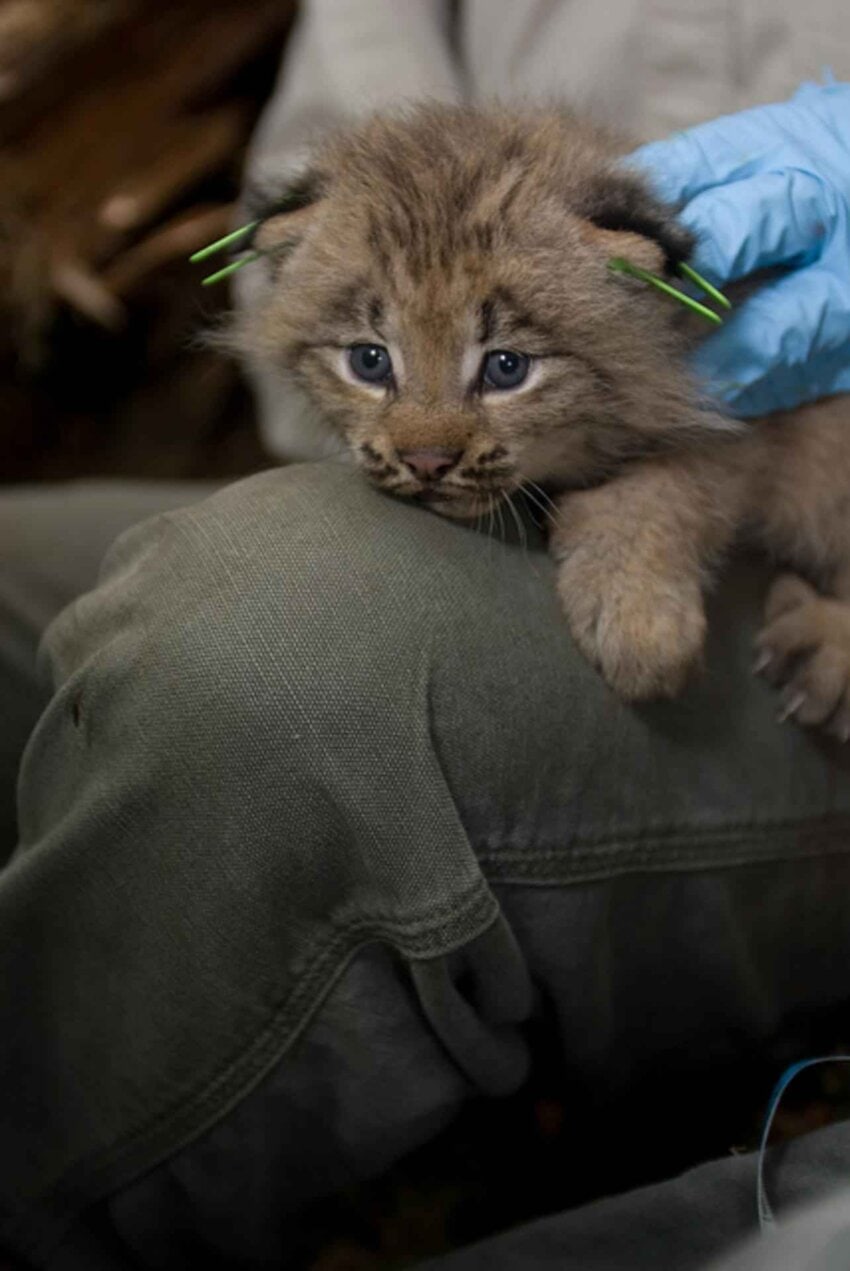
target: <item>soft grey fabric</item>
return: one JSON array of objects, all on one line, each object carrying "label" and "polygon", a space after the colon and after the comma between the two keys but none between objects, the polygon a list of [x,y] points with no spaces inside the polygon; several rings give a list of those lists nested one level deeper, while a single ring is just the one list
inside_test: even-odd
[{"label": "soft grey fabric", "polygon": [[846,1271],[850,1264],[850,1190],[847,1186],[848,1160],[850,1156],[850,1137],[844,1134],[840,1165],[841,1189],[827,1199],[805,1207],[781,1227],[750,1239],[739,1249],[713,1264],[709,1271]]},{"label": "soft grey fabric", "polygon": [[755,1155],[732,1156],[710,1162],[669,1181],[547,1218],[439,1259],[420,1264],[421,1271],[528,1271],[533,1268],[556,1268],[561,1271],[709,1271],[739,1271],[846,1271],[850,1264],[850,1189],[846,1188],[850,1161],[850,1124],[842,1123],[790,1143],[772,1158],[772,1194],[781,1210],[781,1219],[773,1229],[730,1254],[729,1250],[755,1228]]}]

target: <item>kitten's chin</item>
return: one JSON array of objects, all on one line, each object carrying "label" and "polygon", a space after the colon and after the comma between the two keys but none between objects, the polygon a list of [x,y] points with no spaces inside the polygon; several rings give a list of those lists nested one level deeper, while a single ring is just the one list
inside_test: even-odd
[{"label": "kitten's chin", "polygon": [[437,514],[456,520],[476,520],[490,511],[502,500],[502,494],[489,494],[485,496],[457,495],[438,489],[430,490],[426,489],[414,496],[414,500]]}]

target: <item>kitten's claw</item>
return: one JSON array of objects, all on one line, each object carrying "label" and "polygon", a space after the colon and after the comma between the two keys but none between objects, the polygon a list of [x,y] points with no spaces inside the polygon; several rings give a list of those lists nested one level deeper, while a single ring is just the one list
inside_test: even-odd
[{"label": "kitten's claw", "polygon": [[756,663],[769,682],[780,689],[783,705],[778,714],[779,723],[791,720],[805,726],[819,726],[843,743],[850,742],[850,606],[840,601],[823,597],[805,582],[792,576],[784,576],[773,585],[766,604],[766,624],[756,640],[760,653]]},{"label": "kitten's claw", "polygon": [[769,649],[763,649],[758,654],[753,662],[752,671],[754,675],[761,675],[767,670],[773,660],[773,655]]},{"label": "kitten's claw", "polygon": [[777,722],[784,723],[795,717],[805,704],[806,700],[806,695],[802,692],[797,692],[792,695],[783,708],[777,715]]}]

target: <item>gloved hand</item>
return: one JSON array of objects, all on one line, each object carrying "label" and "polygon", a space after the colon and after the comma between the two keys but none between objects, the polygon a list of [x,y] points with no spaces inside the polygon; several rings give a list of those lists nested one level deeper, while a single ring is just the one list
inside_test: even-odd
[{"label": "gloved hand", "polygon": [[783,274],[767,282],[704,341],[696,355],[696,368],[712,396],[734,414],[752,417],[850,389],[850,84],[803,85],[789,101],[725,116],[639,149],[627,161],[650,173],[656,191],[668,201],[685,203],[681,218],[700,238],[693,265],[710,280],[721,285],[767,267],[784,266]]}]

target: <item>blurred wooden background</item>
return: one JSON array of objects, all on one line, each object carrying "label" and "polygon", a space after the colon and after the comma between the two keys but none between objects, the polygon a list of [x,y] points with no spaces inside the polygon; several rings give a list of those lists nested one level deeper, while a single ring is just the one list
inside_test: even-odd
[{"label": "blurred wooden background", "polygon": [[274,80],[295,0],[167,0],[0,0],[0,482],[100,474],[178,477],[242,475],[268,463],[254,431],[251,402],[235,367],[219,353],[192,344],[228,303],[226,286],[201,290],[202,269],[187,265],[188,254],[225,231],[230,223],[246,142]]}]

